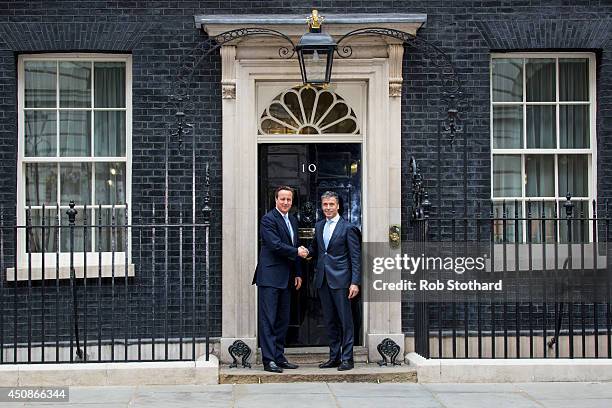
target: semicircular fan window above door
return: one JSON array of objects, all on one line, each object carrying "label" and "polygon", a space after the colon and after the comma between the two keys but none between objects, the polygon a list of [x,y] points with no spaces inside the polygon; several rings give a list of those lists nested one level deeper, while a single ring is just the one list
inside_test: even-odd
[{"label": "semicircular fan window above door", "polygon": [[341,96],[327,89],[310,86],[299,86],[287,90],[276,96],[260,117],[259,124],[259,134],[266,135],[289,134],[315,135],[320,134],[360,134],[355,112]]}]

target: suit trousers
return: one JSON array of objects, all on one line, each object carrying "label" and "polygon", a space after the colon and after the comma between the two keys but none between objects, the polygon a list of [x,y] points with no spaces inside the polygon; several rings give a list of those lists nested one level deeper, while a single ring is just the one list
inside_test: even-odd
[{"label": "suit trousers", "polygon": [[284,355],[285,340],[289,324],[290,316],[290,288],[281,289],[265,286],[258,286],[258,327],[259,339],[262,355],[262,360],[265,366],[273,361],[277,363],[287,361]]},{"label": "suit trousers", "polygon": [[336,361],[353,360],[354,329],[351,308],[351,304],[348,298],[348,288],[333,289],[329,287],[327,280],[324,273],[323,283],[319,291],[319,295],[321,302],[323,315],[329,339],[330,355],[330,359]]}]

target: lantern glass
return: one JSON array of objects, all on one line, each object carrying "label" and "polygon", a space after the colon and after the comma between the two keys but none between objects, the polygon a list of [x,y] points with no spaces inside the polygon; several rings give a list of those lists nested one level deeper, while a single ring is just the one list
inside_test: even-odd
[{"label": "lantern glass", "polygon": [[314,50],[311,52],[304,52],[303,55],[305,75],[307,83],[325,83],[327,77],[326,73],[327,69],[327,53],[323,50]]},{"label": "lantern glass", "polygon": [[333,53],[336,48],[336,44],[330,36],[324,33],[311,31],[303,35],[296,47],[298,55],[302,77],[304,84],[325,84],[330,82],[333,59]]}]

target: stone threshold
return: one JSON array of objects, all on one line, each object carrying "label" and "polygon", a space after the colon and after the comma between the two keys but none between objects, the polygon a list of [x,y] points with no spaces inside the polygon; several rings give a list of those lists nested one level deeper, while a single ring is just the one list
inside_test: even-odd
[{"label": "stone threshold", "polygon": [[532,359],[427,359],[416,353],[412,352],[406,355],[406,362],[417,371],[418,383],[510,383],[541,382],[612,382],[612,359],[568,359],[564,358],[556,359],[544,359],[540,358]]},{"label": "stone threshold", "polygon": [[280,374],[263,371],[263,365],[254,365],[252,369],[244,368],[229,368],[226,364],[219,369],[219,384],[242,384],[275,383],[314,382],[347,382],[354,383],[358,382],[377,383],[417,383],[416,368],[406,365],[381,367],[377,364],[355,363],[355,369],[341,372],[334,368],[330,369],[319,369],[317,364],[305,364],[294,370],[285,370]]},{"label": "stone threshold", "polygon": [[[329,347],[320,347],[289,347],[285,349],[285,355],[291,363],[302,364],[318,364],[325,361],[329,358]],[[366,347],[362,346],[354,346],[354,361],[357,363],[368,363],[368,351]],[[257,351],[257,363],[261,365],[261,352],[259,348]]]}]

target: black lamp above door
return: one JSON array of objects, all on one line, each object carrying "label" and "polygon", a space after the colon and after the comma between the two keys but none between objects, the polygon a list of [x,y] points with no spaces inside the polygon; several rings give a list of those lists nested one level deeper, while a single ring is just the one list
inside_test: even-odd
[{"label": "black lamp above door", "polygon": [[303,84],[326,84],[330,83],[333,61],[333,55],[337,47],[336,43],[331,36],[322,32],[321,27],[323,17],[318,15],[318,10],[313,10],[311,16],[307,18],[309,31],[302,36],[295,48],[298,55]]}]

